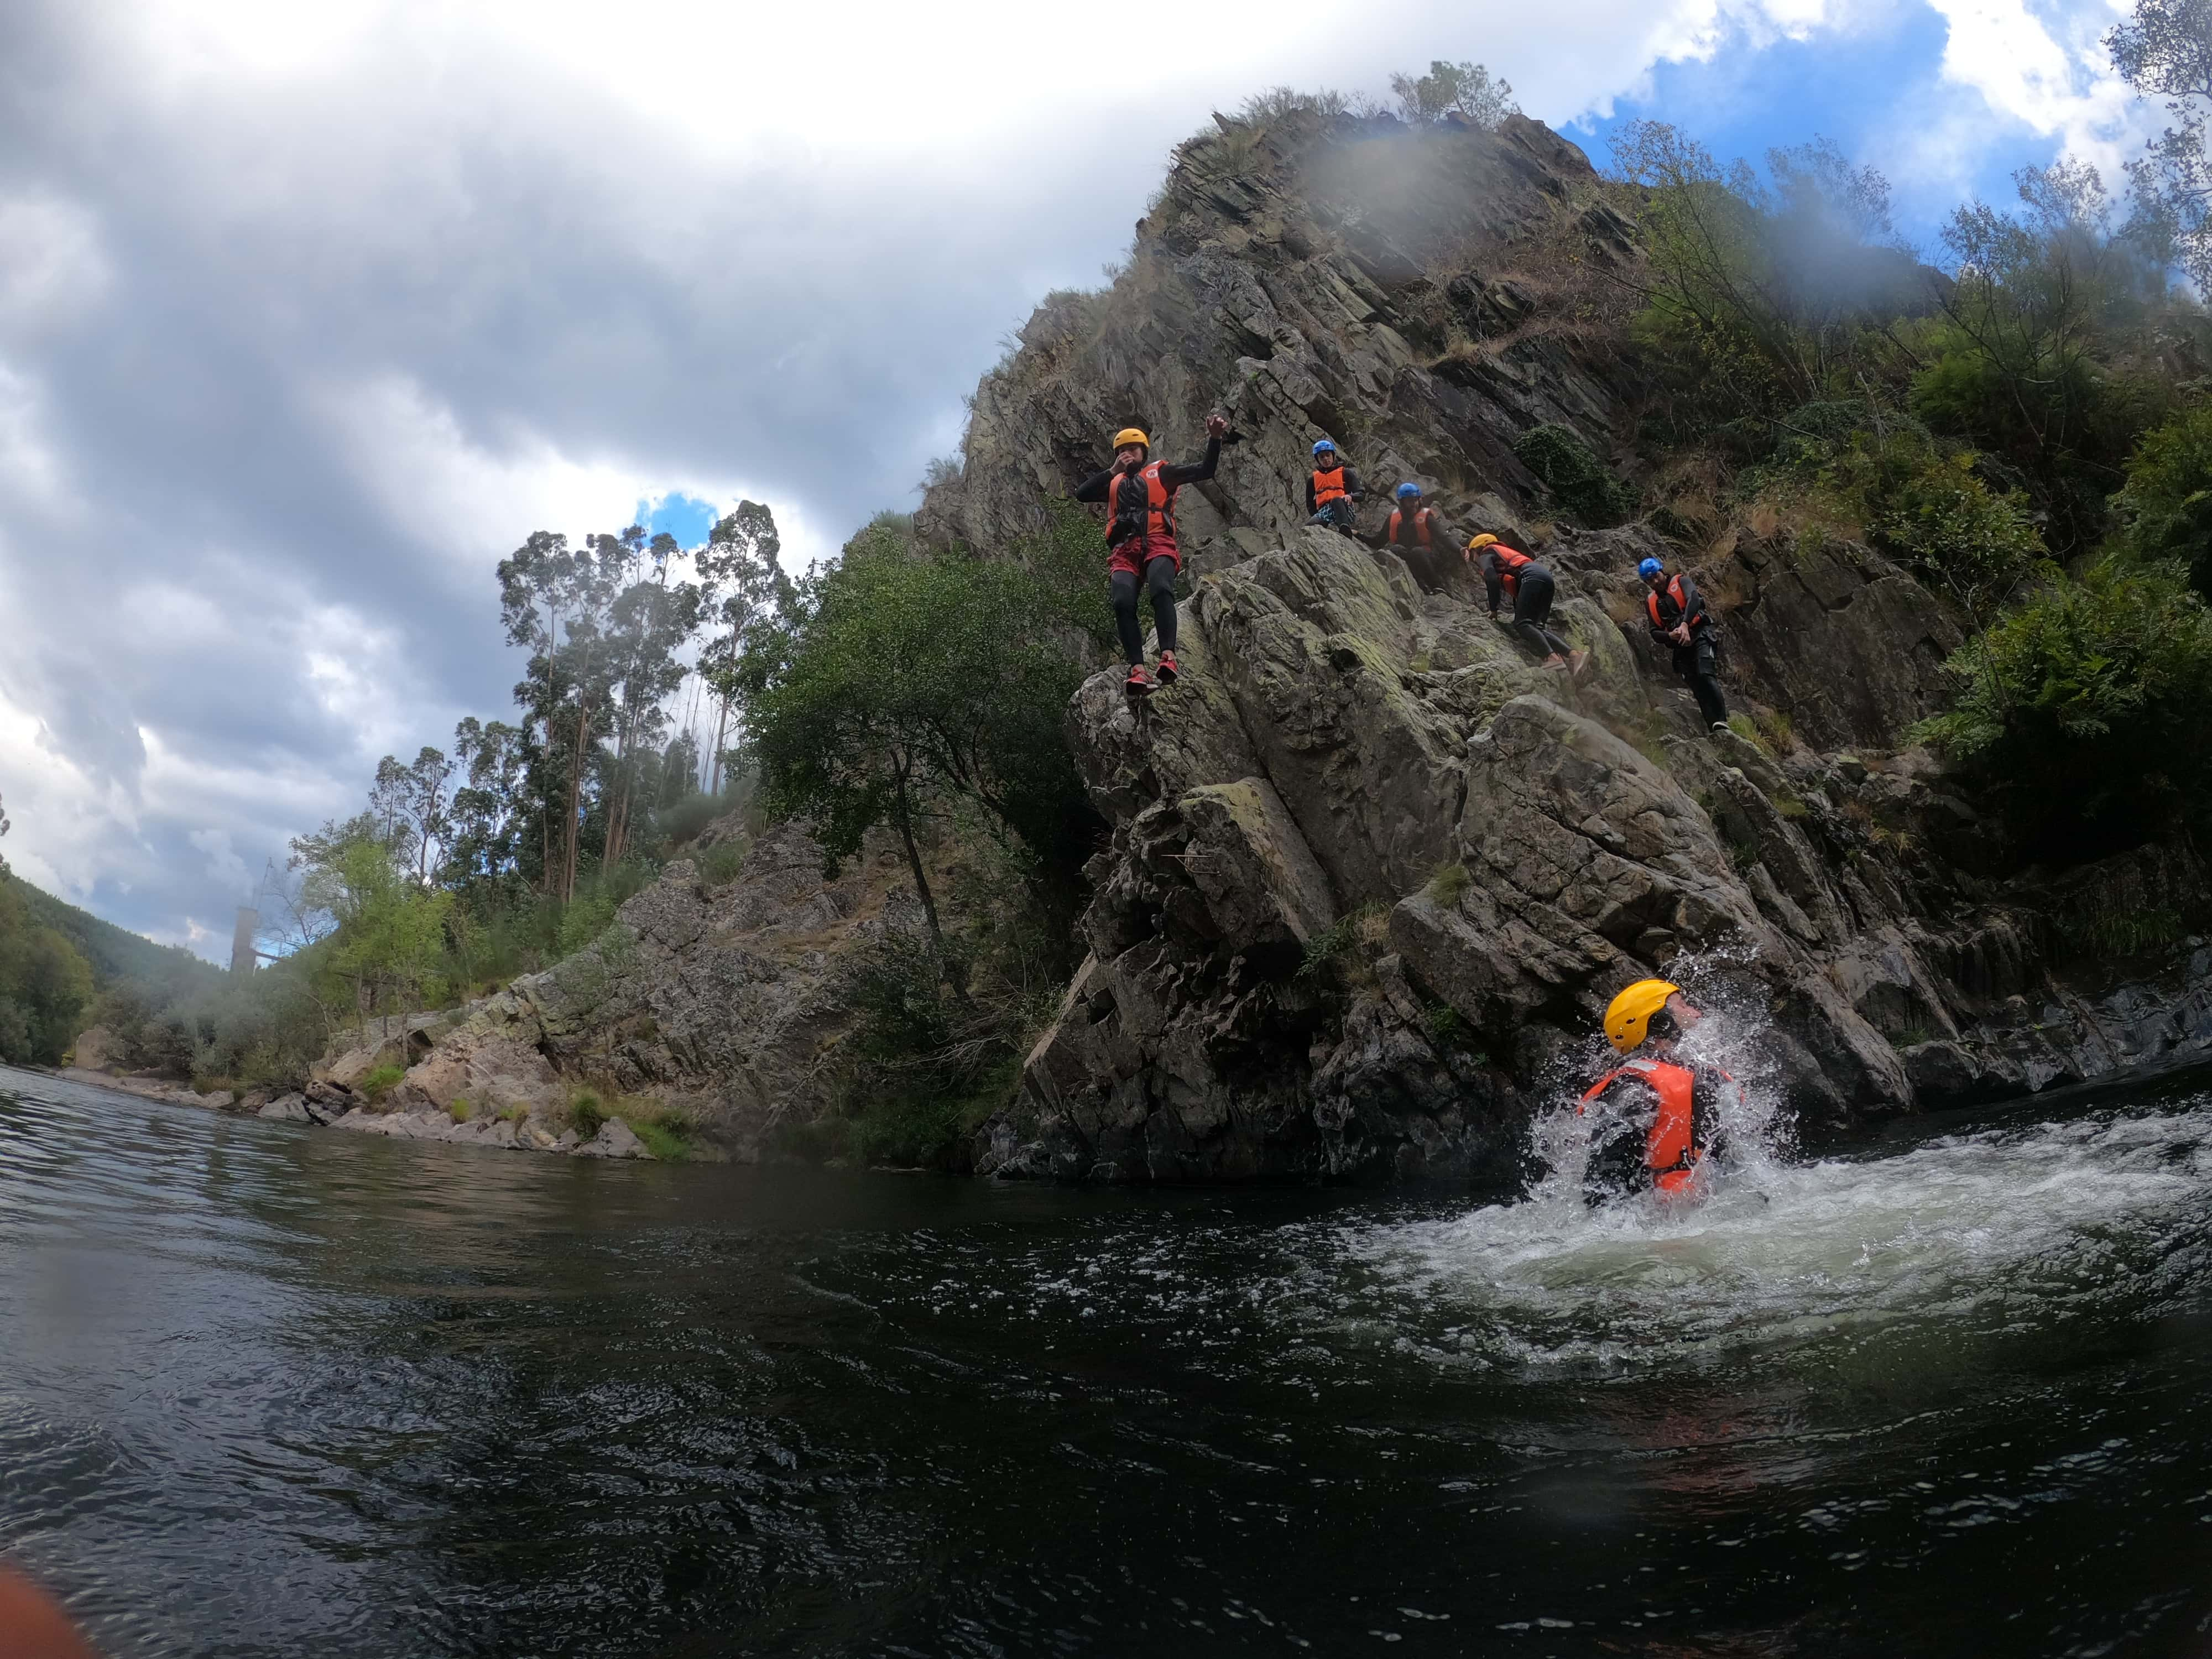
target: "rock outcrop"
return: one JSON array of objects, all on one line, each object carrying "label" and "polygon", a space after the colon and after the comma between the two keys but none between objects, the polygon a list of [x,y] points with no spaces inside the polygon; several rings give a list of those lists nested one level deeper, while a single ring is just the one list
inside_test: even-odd
[{"label": "rock outcrop", "polygon": [[[1629,979],[1674,968],[1765,1024],[1778,1077],[1810,1138],[1885,1114],[2136,1071],[2212,1047],[2205,955],[2101,961],[2069,944],[2063,894],[2002,869],[1979,816],[1906,734],[1943,699],[1942,665],[1963,636],[1944,603],[1875,550],[1850,542],[1741,528],[1696,549],[1691,563],[1724,620],[1726,684],[1761,734],[1708,733],[1643,624],[1639,557],[1685,558],[1647,526],[1577,530],[1514,456],[1514,439],[1540,423],[1570,425],[1600,457],[1627,468],[1639,371],[1619,336],[1574,326],[1560,265],[1621,269],[1638,256],[1578,151],[1534,122],[1427,132],[1309,112],[1187,144],[1113,289],[1050,298],[977,392],[960,473],[932,489],[918,520],[927,533],[990,550],[1033,534],[1043,501],[1097,465],[1103,434],[1134,420],[1174,459],[1198,452],[1204,414],[1224,408],[1244,439],[1177,507],[1193,580],[1182,626],[1182,681],[1133,710],[1110,672],[1088,681],[1070,710],[1072,739],[1113,844],[1092,862],[1085,961],[1025,1067],[1018,1098],[976,1135],[975,1166],[1001,1175],[1126,1181],[1434,1176],[1510,1187],[1532,1113],[1582,1066],[1605,1000]],[[1581,684],[1547,673],[1489,622],[1465,577],[1424,595],[1396,558],[1302,523],[1299,483],[1320,435],[1342,445],[1374,490],[1360,527],[1372,532],[1398,480],[1417,479],[1456,530],[1492,529],[1540,553],[1559,578],[1557,623],[1593,659]],[[2175,872],[2160,914],[2212,917],[2202,872]]]},{"label": "rock outcrop", "polygon": [[[826,1109],[842,1078],[837,1049],[855,1019],[839,989],[850,956],[892,930],[922,925],[901,857],[873,842],[833,880],[824,879],[823,851],[803,823],[773,828],[754,843],[737,880],[708,889],[689,859],[672,861],[654,884],[628,900],[601,938],[556,966],[460,1010],[374,1026],[317,1069],[305,1106],[334,1111],[337,1127],[381,1133],[611,1158],[651,1156],[619,1115],[631,1099],[657,1114],[677,1113],[708,1155],[759,1159],[785,1122],[808,1123]],[[564,1134],[569,1100],[587,1087],[617,1115],[589,1139]],[[404,1074],[374,1102],[361,1092],[361,1081],[379,1066],[405,1063]]]}]

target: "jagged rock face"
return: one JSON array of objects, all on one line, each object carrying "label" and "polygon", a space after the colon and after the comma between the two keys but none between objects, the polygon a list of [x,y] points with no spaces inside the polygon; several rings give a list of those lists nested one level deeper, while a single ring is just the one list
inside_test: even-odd
[{"label": "jagged rock face", "polygon": [[[1803,1130],[1816,1139],[1868,1116],[2096,1079],[2212,1050],[2212,946],[2181,971],[2086,1001],[2051,975],[2046,928],[2033,908],[2118,894],[2116,915],[2138,915],[2156,894],[2212,890],[2201,868],[2100,866],[2074,872],[2057,894],[1996,889],[1966,873],[1979,822],[1917,751],[1878,763],[1795,746],[1778,762],[1733,732],[1651,737],[1645,694],[1680,695],[1638,678],[1629,648],[1600,606],[1571,596],[1560,614],[1594,660],[1584,684],[1542,671],[1455,596],[1417,596],[1401,567],[1334,532],[1303,530],[1286,548],[1206,575],[1193,595],[1185,679],[1133,708],[1109,672],[1092,678],[1073,702],[1073,739],[1095,800],[1116,825],[1081,927],[1091,954],[1025,1067],[1019,1099],[975,1138],[976,1167],[1000,1175],[1119,1181],[1445,1177],[1504,1190],[1517,1182],[1530,1116],[1601,1060],[1591,1038],[1608,998],[1626,983],[1690,960],[1705,990],[1765,1020],[1759,1037]],[[1861,589],[1834,609],[1880,617],[1865,591],[1910,579],[1861,555]]]},{"label": "jagged rock face", "polygon": [[[1413,136],[1395,122],[1289,116],[1255,137],[1185,145],[1158,206],[1140,227],[1131,270],[1106,294],[1053,295],[1023,331],[1021,351],[978,386],[964,445],[963,480],[932,489],[917,520],[925,532],[999,550],[1038,528],[1041,496],[1060,493],[1104,461],[1109,434],[1133,421],[1151,431],[1160,459],[1194,459],[1203,448],[1203,416],[1217,406],[1231,415],[1246,441],[1226,451],[1218,478],[1178,497],[1182,539],[1197,570],[1277,548],[1305,519],[1302,489],[1316,439],[1332,437],[1375,490],[1364,521],[1379,524],[1395,483],[1419,477],[1455,528],[1513,531],[1534,483],[1510,451],[1515,436],[1540,422],[1568,422],[1603,447],[1633,378],[1615,356],[1579,353],[1564,332],[1530,326],[1530,301],[1513,280],[1510,246],[1595,177],[1581,151],[1538,123],[1514,117],[1496,134],[1453,127]],[[1583,213],[1577,251],[1588,260],[1617,264],[1632,258],[1625,226],[1606,209]]]},{"label": "jagged rock face", "polygon": [[[1732,948],[1777,1015],[1773,1042],[1800,1108],[1832,1119],[1905,1103],[1911,1089],[1898,1054],[1815,963],[1813,951],[1851,933],[1816,849],[1739,765],[1701,750],[1692,774],[1716,793],[1709,812],[1676,775],[1601,725],[1643,708],[1643,692],[1618,631],[1597,606],[1570,600],[1560,618],[1594,653],[1585,683],[1544,669],[1452,595],[1420,599],[1399,566],[1329,531],[1303,530],[1286,548],[1203,577],[1194,593],[1187,679],[1139,711],[1101,674],[1075,699],[1075,739],[1095,799],[1118,823],[1083,928],[1092,955],[1026,1070],[1022,1101],[979,1139],[978,1165],[999,1172],[1133,1180],[1338,1174],[1511,1176],[1540,1078],[1595,1025],[1612,992],[1683,952]],[[1363,908],[1389,948],[1346,988],[1300,970],[1316,941]],[[1781,772],[1747,744],[1721,738],[1788,799]],[[1760,852],[1741,870],[1729,832]]]},{"label": "jagged rock face", "polygon": [[[1185,147],[1125,272],[1108,294],[1052,297],[978,392],[960,476],[929,493],[924,532],[1007,550],[1036,527],[1041,501],[1099,465],[1114,428],[1145,424],[1167,459],[1197,454],[1203,414],[1220,406],[1247,438],[1178,503],[1190,570],[1182,684],[1133,712],[1109,674],[1087,683],[1070,711],[1077,754],[1114,842],[1093,864],[1088,961],[1028,1065],[1019,1100],[977,1138],[979,1168],[1104,1180],[1419,1173],[1510,1183],[1528,1116],[1580,1067],[1605,1000],[1626,981],[1685,960],[1765,1019],[1783,1084],[1812,1135],[1881,1113],[2115,1070],[2124,1055],[2212,1042],[2185,975],[2069,1014],[2070,1040],[2048,1036],[2061,996],[2035,892],[1993,879],[1992,837],[1905,733],[1943,700],[1941,665],[1962,637],[1947,607],[1905,571],[1861,544],[1743,531],[1692,563],[1723,623],[1723,677],[1735,706],[1766,714],[1771,752],[1704,726],[1645,624],[1638,560],[1678,556],[1648,528],[1529,530],[1550,509],[1510,446],[1536,423],[1560,421],[1615,459],[1637,410],[1638,368],[1622,342],[1565,325],[1543,297],[1547,258],[1623,271],[1637,259],[1629,227],[1590,198],[1583,155],[1535,123],[1417,135],[1383,123],[1299,117]],[[1559,578],[1558,623],[1594,660],[1579,687],[1553,678],[1491,626],[1466,575],[1425,597],[1395,559],[1302,524],[1310,444],[1335,439],[1374,492],[1361,527],[1372,531],[1400,478],[1418,478],[1455,529],[1493,528],[1541,556]]]}]

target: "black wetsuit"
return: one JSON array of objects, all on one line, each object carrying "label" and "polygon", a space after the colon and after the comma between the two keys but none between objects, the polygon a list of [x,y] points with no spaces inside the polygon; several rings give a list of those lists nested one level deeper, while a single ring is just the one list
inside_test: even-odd
[{"label": "black wetsuit", "polygon": [[[1672,576],[1654,593],[1660,623],[1650,629],[1653,637],[1669,648],[1674,670],[1688,684],[1708,725],[1725,725],[1728,717],[1725,700],[1717,677],[1717,625],[1692,579],[1686,574]],[[1675,641],[1668,632],[1687,617],[1691,641],[1686,646]],[[1648,601],[1645,614],[1650,618],[1651,606]]]},{"label": "black wetsuit", "polygon": [[1569,643],[1547,627],[1555,595],[1554,580],[1547,568],[1531,559],[1514,569],[1486,547],[1480,556],[1480,567],[1487,593],[1490,614],[1497,617],[1509,576],[1515,588],[1511,630],[1538,651],[1565,658],[1572,649]]},{"label": "black wetsuit", "polygon": [[[1138,619],[1139,580],[1150,593],[1160,649],[1172,652],[1177,635],[1173,580],[1180,567],[1180,550],[1171,533],[1155,531],[1115,535],[1130,523],[1148,524],[1144,501],[1131,504],[1127,518],[1109,513],[1109,581],[1117,631],[1127,663],[1134,665],[1143,661],[1142,635]],[[1162,465],[1158,474],[1161,485],[1171,494],[1184,485],[1214,477],[1222,447],[1219,438],[1210,438],[1203,459],[1194,464]],[[1091,475],[1074,488],[1073,499],[1086,502],[1109,502],[1109,484],[1129,476],[1113,467]]]},{"label": "black wetsuit", "polygon": [[[1650,1133],[1661,1103],[1656,1088],[1631,1071],[1617,1074],[1585,1109],[1594,1115],[1589,1151],[1583,1177],[1583,1200],[1589,1207],[1647,1191],[1654,1186],[1656,1174],[1647,1162]],[[1676,1060],[1692,1073],[1691,1144],[1702,1154],[1711,1155],[1721,1150],[1720,1090],[1730,1081],[1719,1069]]]},{"label": "black wetsuit", "polygon": [[1431,543],[1426,547],[1421,544],[1413,514],[1394,508],[1399,525],[1396,538],[1391,538],[1387,526],[1379,546],[1402,557],[1421,588],[1431,593],[1442,592],[1449,575],[1449,552],[1455,544],[1434,509],[1425,507],[1420,510],[1428,515]]}]

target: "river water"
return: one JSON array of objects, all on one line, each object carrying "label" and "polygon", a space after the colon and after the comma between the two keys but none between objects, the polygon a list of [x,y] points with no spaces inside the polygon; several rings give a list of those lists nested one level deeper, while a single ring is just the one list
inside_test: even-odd
[{"label": "river water", "polygon": [[1512,1208],[1328,1192],[1079,1193],[928,1178],[590,1163],[359,1137],[226,1117],[0,1072],[0,1550],[58,1589],[110,1655],[293,1655],[2155,1654],[2204,1652],[2212,1580],[2212,1102],[2202,1079],[2043,1114],[1924,1123],[1838,1158],[1760,1167],[1692,1212],[1600,1213],[1551,1196]]}]

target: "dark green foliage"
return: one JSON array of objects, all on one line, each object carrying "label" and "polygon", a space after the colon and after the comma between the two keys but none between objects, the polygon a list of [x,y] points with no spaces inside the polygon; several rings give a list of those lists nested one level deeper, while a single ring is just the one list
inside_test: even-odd
[{"label": "dark green foliage", "polygon": [[2188,570],[2191,585],[2200,595],[2212,595],[2212,404],[2188,410],[2143,434],[2126,468],[2126,485],[2112,500],[2118,544],[2140,559],[2176,561]]},{"label": "dark green foliage", "polygon": [[2076,576],[2056,575],[1996,624],[1961,648],[1948,665],[1960,689],[1954,708],[1923,724],[1915,735],[1972,764],[2025,833],[2032,850],[2069,862],[2154,837],[2203,808],[2212,790],[2212,730],[2203,716],[2212,703],[2212,615],[2176,569],[2135,567],[2108,557]]},{"label": "dark green foliage", "polygon": [[405,1076],[404,1067],[388,1064],[374,1067],[362,1077],[359,1086],[360,1091],[373,1102],[381,1101]]},{"label": "dark green foliage", "polygon": [[1634,513],[1637,502],[1636,491],[1613,475],[1571,428],[1553,422],[1535,427],[1514,440],[1514,455],[1549,489],[1559,505],[1588,526],[1602,529],[1620,524]]},{"label": "dark green foliage", "polygon": [[1063,733],[1063,712],[1084,672],[1065,647],[1077,617],[1056,565],[1029,566],[916,547],[905,521],[884,516],[853,538],[839,563],[803,586],[785,623],[762,630],[747,656],[748,700],[757,758],[772,812],[809,817],[833,867],[858,852],[866,831],[884,824],[901,837],[934,948],[943,958],[942,927],[919,848],[927,822],[963,799],[976,804],[1049,867],[1070,870],[1087,854],[1097,828]]},{"label": "dark green foliage", "polygon": [[80,1012],[93,998],[94,986],[92,967],[73,940],[59,928],[40,923],[26,896],[36,890],[9,878],[0,884],[0,1059],[16,1064],[54,1064],[60,1060],[76,1033]]}]

